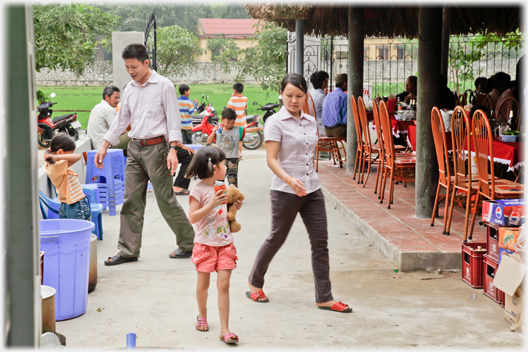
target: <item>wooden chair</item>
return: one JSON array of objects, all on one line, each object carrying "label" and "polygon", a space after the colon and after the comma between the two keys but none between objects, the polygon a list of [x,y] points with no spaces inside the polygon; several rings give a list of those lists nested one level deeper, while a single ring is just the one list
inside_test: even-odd
[{"label": "wooden chair", "polygon": [[[360,124],[362,129],[362,140],[363,150],[362,157],[361,170],[360,183],[364,183],[363,187],[365,187],[369,177],[370,173],[370,167],[372,162],[376,160],[372,158],[372,154],[377,154],[379,159],[380,152],[378,145],[373,145],[370,136],[369,126],[364,103],[362,97],[358,97],[357,109],[358,108]],[[365,181],[363,182],[364,175],[365,171],[365,160],[367,164],[367,176]]]},{"label": "wooden chair", "polygon": [[395,152],[389,115],[386,103],[381,100],[379,109],[384,144],[384,153],[385,163],[381,194],[380,195],[380,203],[383,203],[385,188],[387,177],[390,177],[388,209],[393,202],[394,186],[394,182],[398,181],[407,182],[414,182],[415,178],[415,156],[407,154],[398,158]]},{"label": "wooden chair", "polygon": [[[356,131],[357,147],[355,163],[354,169],[353,180],[357,179],[356,178],[356,174],[360,169],[362,161],[364,163],[363,157],[364,145],[363,147],[362,129],[362,125],[361,125],[357,106],[354,95],[351,98],[352,112]],[[360,183],[360,175],[358,175],[358,179],[357,183]]]},{"label": "wooden chair", "polygon": [[310,93],[306,93],[307,97],[307,98],[304,105],[301,110],[306,114],[307,114],[314,117],[315,118],[317,118],[316,113],[315,106],[313,98]]},{"label": "wooden chair", "polygon": [[498,199],[508,199],[523,198],[524,192],[524,187],[522,184],[503,179],[496,179],[494,169],[494,159],[492,139],[492,133],[488,119],[483,111],[479,109],[474,113],[472,121],[472,132],[478,171],[478,182],[471,183],[473,188],[477,190],[477,196],[474,204],[472,221],[468,239],[472,240],[472,235],[476,218],[478,204],[481,197],[492,201]]},{"label": "wooden chair", "polygon": [[[452,184],[448,153],[446,147],[447,143],[444,122],[440,111],[437,107],[433,107],[431,115],[432,130],[439,170],[439,177],[434,206],[432,215],[431,226],[434,226],[434,222],[436,215],[439,203],[443,200],[445,204],[443,234],[445,235],[450,235],[446,230],[448,222],[448,209],[451,190],[451,184]],[[440,192],[443,187],[446,191],[445,195],[441,195]],[[461,107],[459,106],[454,109],[461,109]]]},{"label": "wooden chair", "polygon": [[[384,157],[384,145],[382,129],[381,121],[379,115],[378,107],[374,99],[373,104],[373,114],[377,139],[377,148],[379,152],[378,157],[378,164],[376,178],[376,182],[374,191],[374,195],[378,193],[378,183],[381,189],[381,180],[383,176],[385,162]],[[400,145],[394,145],[396,153],[402,152],[407,148]],[[380,199],[380,196],[377,198]]]},{"label": "wooden chair", "polygon": [[512,130],[518,130],[519,126],[519,107],[518,103],[516,99],[512,97],[506,97],[500,104],[497,108],[495,112],[495,117],[502,120],[509,121],[510,111],[513,111],[513,117],[511,121],[511,126],[510,126]]},{"label": "wooden chair", "polygon": [[486,106],[488,110],[490,110],[494,109],[494,104],[489,94],[485,93],[476,92],[473,99],[474,103],[471,105],[475,106],[480,105]]},{"label": "wooden chair", "polygon": [[[315,168],[318,173],[318,168],[319,152],[325,152],[329,153],[335,165],[339,164],[340,168],[343,168],[343,166],[346,161],[346,149],[344,145],[345,139],[340,137],[335,137],[319,136],[319,138],[314,155],[315,159]],[[342,152],[344,156],[342,159],[340,152]]]}]

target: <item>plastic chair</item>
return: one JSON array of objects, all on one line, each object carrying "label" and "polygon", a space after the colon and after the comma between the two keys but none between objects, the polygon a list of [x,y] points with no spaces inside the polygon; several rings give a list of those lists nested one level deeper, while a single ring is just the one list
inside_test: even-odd
[{"label": "plastic chair", "polygon": [[[39,203],[43,219],[56,219],[60,218],[59,216],[60,202],[52,199],[48,197],[40,190],[39,191]],[[48,210],[48,212],[45,211],[44,206],[46,206]]]},{"label": "plastic chair", "polygon": [[95,224],[94,231],[98,239],[99,240],[103,240],[103,232],[102,219],[103,205],[98,203],[97,200],[98,196],[97,195],[98,191],[90,187],[83,187],[83,192],[87,198],[90,206],[91,214],[91,221]]},{"label": "plastic chair", "polygon": [[[445,204],[443,234],[448,236],[450,232],[446,231],[448,221],[448,209],[451,192],[451,187],[452,183],[451,176],[451,172],[449,164],[449,157],[446,148],[446,138],[444,122],[440,111],[437,107],[433,107],[431,115],[431,120],[433,136],[439,170],[439,177],[435,200],[431,222],[431,226],[434,226],[434,222],[436,215],[439,203],[443,200]],[[445,195],[440,195],[441,188],[445,188]],[[456,107],[455,109],[460,109],[460,107]]]},{"label": "plastic chair", "polygon": [[390,182],[388,208],[388,210],[393,202],[394,186],[394,182],[398,181],[407,182],[414,182],[415,178],[415,168],[416,160],[414,156],[409,154],[403,153],[399,155],[396,154],[392,137],[392,133],[389,114],[386,103],[382,100],[379,107],[384,145],[384,151],[385,165],[380,198],[381,205],[383,202],[387,177],[390,177]]},{"label": "plastic chair", "polygon": [[116,206],[123,203],[125,184],[125,158],[121,149],[109,149],[103,161],[104,169],[99,169],[95,166],[94,159],[97,150],[92,150],[87,153],[87,159],[86,184],[97,184],[99,191],[99,202],[108,206],[110,215],[116,215]]},{"label": "plastic chair", "polygon": [[[485,198],[491,201],[498,199],[512,199],[523,198],[524,194],[524,187],[522,184],[503,179],[496,179],[494,169],[494,159],[492,137],[492,133],[488,119],[483,111],[479,109],[474,113],[472,121],[472,132],[477,162],[478,174],[478,189],[476,199],[474,205],[471,227],[468,238],[472,240],[472,234],[476,217],[477,207],[480,197]],[[476,188],[474,183],[471,185]]]}]

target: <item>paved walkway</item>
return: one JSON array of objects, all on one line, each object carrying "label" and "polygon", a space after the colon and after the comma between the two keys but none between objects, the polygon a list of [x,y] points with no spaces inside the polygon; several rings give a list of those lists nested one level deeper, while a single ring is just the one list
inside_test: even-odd
[{"label": "paved walkway", "polygon": [[[366,184],[358,184],[351,174],[346,172],[345,168],[335,167],[332,161],[319,161],[319,176],[329,202],[338,208],[346,216],[357,225],[358,229],[372,241],[379,250],[383,253],[401,270],[406,271],[418,269],[428,270],[443,269],[461,269],[461,245],[463,241],[465,210],[461,207],[455,204],[451,227],[450,236],[442,235],[443,225],[444,202],[440,203],[439,214],[435,221],[435,226],[431,228],[431,218],[423,219],[415,217],[415,192],[414,183],[408,183],[406,188],[401,184],[394,186],[394,202],[388,210],[387,205],[389,182],[387,181],[384,204],[380,204],[377,194],[374,194],[376,171],[374,167]],[[473,237],[473,242],[486,242],[486,229],[475,222]]]},{"label": "paved walkway", "polygon": [[[239,260],[231,281],[231,304],[230,327],[241,338],[236,350],[275,349],[308,350],[394,348],[417,347],[421,349],[440,348],[520,348],[524,342],[523,334],[509,333],[509,324],[503,319],[504,311],[500,306],[462,281],[459,272],[436,272],[416,271],[403,273],[375,247],[373,243],[356,229],[359,223],[353,222],[329,201],[326,205],[329,227],[329,244],[332,286],[335,298],[349,304],[355,310],[350,315],[319,310],[315,306],[308,237],[301,219],[297,218],[288,239],[271,264],[266,278],[265,291],[271,300],[268,304],[255,303],[246,298],[247,278],[257,251],[270,229],[269,188],[272,174],[266,164],[265,151],[244,151],[244,159],[240,165],[240,188],[246,195],[243,208],[236,215],[243,228],[235,237]],[[98,285],[88,296],[88,307],[85,314],[77,318],[57,323],[57,331],[67,336],[67,349],[116,350],[125,348],[127,332],[137,333],[137,349],[192,350],[224,349],[233,348],[219,341],[219,320],[217,306],[216,279],[213,274],[209,295],[209,332],[197,332],[194,327],[197,311],[195,295],[196,273],[190,259],[179,260],[169,259],[168,255],[175,247],[174,237],[158,210],[153,192],[148,195],[141,259],[137,262],[111,267],[104,266],[103,259],[116,253],[120,216],[109,216],[107,211],[103,212],[104,240],[98,242]],[[184,209],[188,210],[187,197],[177,197]],[[329,170],[320,174],[322,179],[336,177]],[[476,293],[476,299],[467,298]]]}]

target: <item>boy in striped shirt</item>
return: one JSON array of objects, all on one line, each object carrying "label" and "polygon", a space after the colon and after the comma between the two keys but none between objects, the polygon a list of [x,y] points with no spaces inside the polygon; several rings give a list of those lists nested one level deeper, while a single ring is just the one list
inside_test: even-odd
[{"label": "boy in striped shirt", "polygon": [[191,115],[196,111],[196,103],[193,103],[189,97],[190,95],[190,87],[184,83],[179,86],[179,92],[181,96],[177,98],[179,107],[181,121],[182,143],[185,144],[192,144],[192,119]]},{"label": "boy in striped shirt", "polygon": [[242,95],[244,87],[245,86],[241,83],[238,82],[233,85],[233,94],[228,103],[226,108],[231,108],[236,112],[237,116],[235,123],[235,126],[246,128],[247,124],[245,116],[246,116],[246,111],[248,107],[248,98]]}]

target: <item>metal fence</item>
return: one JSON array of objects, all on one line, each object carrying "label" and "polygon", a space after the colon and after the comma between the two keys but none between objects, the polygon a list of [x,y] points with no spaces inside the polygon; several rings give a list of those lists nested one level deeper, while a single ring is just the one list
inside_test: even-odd
[{"label": "metal fence", "polygon": [[[453,37],[450,42],[448,80],[450,89],[462,92],[468,89],[475,89],[474,82],[477,77],[490,77],[497,72],[501,71],[509,74],[512,80],[516,80],[516,65],[519,59],[525,53],[522,45],[519,50],[512,48],[508,48],[503,41],[494,41],[480,48],[477,37]],[[369,97],[386,96],[403,92],[407,76],[417,76],[418,66],[418,44],[416,40],[412,41],[406,40],[373,38],[366,41],[364,49],[364,89],[369,91]],[[308,82],[311,75],[318,70],[326,71],[330,76],[330,84],[332,88],[335,75],[348,72],[348,45],[345,39],[324,38],[326,39],[305,41],[304,52],[304,75]],[[287,72],[295,72],[295,57],[296,53],[294,39],[290,37],[288,45]]]}]

